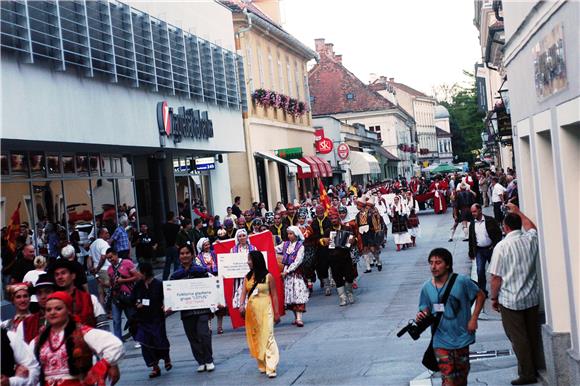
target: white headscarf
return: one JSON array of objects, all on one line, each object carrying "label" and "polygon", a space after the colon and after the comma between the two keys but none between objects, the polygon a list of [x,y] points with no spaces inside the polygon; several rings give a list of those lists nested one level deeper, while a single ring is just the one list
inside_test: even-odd
[{"label": "white headscarf", "polygon": [[247,231],[244,229],[238,229],[235,234],[235,244],[238,245],[239,243],[239,235],[242,234],[248,235]]},{"label": "white headscarf", "polygon": [[291,226],[287,228],[287,231],[289,231],[293,233],[299,240],[304,241],[304,236],[300,229],[296,226]]},{"label": "white headscarf", "polygon": [[209,238],[201,238],[197,243],[196,245],[198,253],[201,253],[203,249],[203,246],[205,242],[210,242]]}]

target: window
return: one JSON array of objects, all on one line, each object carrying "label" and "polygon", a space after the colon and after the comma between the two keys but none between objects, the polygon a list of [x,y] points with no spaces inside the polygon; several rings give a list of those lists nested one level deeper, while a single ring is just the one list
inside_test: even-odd
[{"label": "window", "polygon": [[252,67],[253,69],[253,58],[251,46],[248,45],[246,49],[247,61],[246,60],[247,66],[248,81],[248,85],[251,93],[254,91],[253,72]]},{"label": "window", "polygon": [[262,54],[261,52],[259,44],[256,48],[257,52],[258,65],[259,75],[259,80],[260,88],[264,88],[264,81],[263,62]]},{"label": "window", "polygon": [[289,58],[287,55],[286,60],[286,69],[287,73],[288,89],[288,93],[291,98],[292,96],[292,82],[291,67]]},{"label": "window", "polygon": [[354,94],[352,93],[348,93],[345,95],[347,100],[350,101],[354,100]]},{"label": "window", "polygon": [[285,94],[285,84],[284,82],[283,71],[282,63],[279,52],[277,57],[278,75],[278,80],[280,88],[280,92],[283,94]]},{"label": "window", "polygon": [[272,55],[270,49],[268,49],[268,60],[269,72],[270,82],[270,86],[272,90],[277,90],[276,81],[275,82],[274,71],[273,60]]},{"label": "window", "polygon": [[296,97],[299,101],[300,99],[300,87],[301,77],[299,71],[298,64],[295,60],[294,66],[295,72],[295,77],[294,77],[296,89]]}]

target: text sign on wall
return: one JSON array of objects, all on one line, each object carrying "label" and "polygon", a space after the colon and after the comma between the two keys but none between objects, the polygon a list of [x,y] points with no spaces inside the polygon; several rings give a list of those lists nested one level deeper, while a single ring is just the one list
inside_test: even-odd
[{"label": "text sign on wall", "polygon": [[191,109],[187,109],[183,106],[177,108],[177,113],[175,113],[173,108],[169,107],[166,101],[162,101],[157,103],[157,122],[160,135],[169,137],[173,137],[174,144],[182,141],[182,138],[203,139],[214,138],[213,124],[208,115],[208,111],[203,111]]}]

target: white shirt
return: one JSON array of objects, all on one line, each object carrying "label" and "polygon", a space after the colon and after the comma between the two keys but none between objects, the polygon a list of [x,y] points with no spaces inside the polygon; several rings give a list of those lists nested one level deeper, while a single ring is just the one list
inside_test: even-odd
[{"label": "white shirt", "polygon": [[474,219],[475,231],[476,241],[478,247],[488,247],[492,245],[492,241],[488,234],[485,224],[485,218],[482,216],[481,220]]},{"label": "white shirt", "polygon": [[[93,260],[94,268],[98,266],[101,256],[106,254],[107,249],[111,247],[103,238],[97,238],[91,245],[89,251],[90,256]],[[107,270],[110,264],[106,258],[101,270]]]},{"label": "white shirt", "polygon": [[32,386],[37,385],[40,373],[40,366],[34,354],[33,348],[34,346],[27,345],[25,341],[13,331],[9,331],[7,332],[10,343],[10,346],[14,354],[14,359],[17,364],[25,367],[28,371],[28,377],[26,378],[15,376],[9,378],[9,382],[10,386]]},{"label": "white shirt", "polygon": [[496,183],[492,189],[492,201],[493,203],[498,202],[502,202],[500,195],[504,193],[506,190],[500,183]]},{"label": "white shirt", "polygon": [[526,232],[519,230],[512,231],[501,241],[495,246],[488,271],[491,274],[502,278],[502,282],[499,294],[498,300],[501,305],[511,310],[522,310],[530,308],[539,304],[540,299],[538,278],[536,271],[536,265],[539,253],[538,246],[538,237],[536,229],[532,229]]}]

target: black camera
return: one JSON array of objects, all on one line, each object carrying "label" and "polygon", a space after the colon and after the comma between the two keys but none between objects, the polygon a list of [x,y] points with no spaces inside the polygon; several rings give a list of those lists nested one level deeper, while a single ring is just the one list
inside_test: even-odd
[{"label": "black camera", "polygon": [[401,337],[408,332],[410,336],[411,336],[413,340],[418,340],[423,332],[429,327],[433,324],[436,319],[436,317],[431,314],[429,314],[419,321],[410,320],[408,324],[404,327],[397,333],[397,337]]}]

